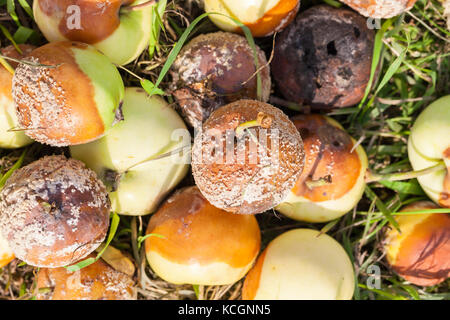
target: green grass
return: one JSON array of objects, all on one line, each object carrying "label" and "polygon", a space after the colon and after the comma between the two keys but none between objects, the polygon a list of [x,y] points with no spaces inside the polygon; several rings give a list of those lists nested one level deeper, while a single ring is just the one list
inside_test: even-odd
[{"label": "green grass", "polygon": [[[367,151],[370,169],[381,174],[386,174],[411,170],[407,155],[407,141],[411,127],[419,113],[433,100],[450,93],[450,34],[447,29],[441,4],[436,0],[418,0],[412,11],[382,22],[382,29],[377,30],[372,69],[371,86],[366,92],[366,96],[358,106],[333,111],[329,114],[341,123],[348,131]],[[293,228],[308,227],[320,230],[333,236],[343,245],[355,266],[357,282],[354,299],[430,300],[450,299],[449,280],[437,286],[425,288],[409,284],[392,272],[386,264],[381,246],[384,229],[403,206],[409,203],[426,198],[416,179],[406,181],[390,182],[384,181],[372,183],[366,188],[364,197],[353,211],[341,218],[326,224],[312,224],[296,222],[270,211],[258,216],[262,232],[264,246],[280,233]],[[168,94],[168,79],[165,75],[179,48],[176,44],[189,39],[200,33],[215,31],[215,27],[206,19],[187,26],[203,13],[190,1],[161,1],[159,14],[154,20],[152,44],[139,60],[125,67],[132,72],[122,72],[126,86],[140,86],[142,77],[148,80],[143,84],[149,92],[154,90],[153,83]],[[148,217],[134,218],[123,216],[111,245],[132,254],[138,267],[137,281],[140,286],[140,299],[208,299],[215,298],[238,299],[242,282],[227,287],[177,286],[168,284],[156,277],[146,263],[142,244]],[[37,30],[32,28],[30,13],[24,1],[15,2],[0,0],[0,39],[2,46],[14,43],[30,42],[38,45],[45,42]],[[29,299],[33,297],[34,269],[16,261],[0,271],[0,298],[9,299],[16,298]],[[5,174],[18,160],[24,150],[0,150],[1,173]],[[28,148],[23,162],[27,163],[43,155],[62,151],[34,144]],[[381,274],[381,288],[370,290],[367,284],[372,266],[380,267]],[[272,38],[255,40],[270,55]],[[322,1],[304,0],[301,11],[313,4],[325,2],[334,5],[340,4],[333,0]],[[298,105],[283,109],[290,114],[295,114]],[[192,178],[188,176],[181,185],[193,184]],[[380,76],[376,77],[375,71],[379,64],[381,68]],[[449,212],[449,209],[436,209],[431,212]],[[189,28],[191,32],[183,36],[184,31]]]}]

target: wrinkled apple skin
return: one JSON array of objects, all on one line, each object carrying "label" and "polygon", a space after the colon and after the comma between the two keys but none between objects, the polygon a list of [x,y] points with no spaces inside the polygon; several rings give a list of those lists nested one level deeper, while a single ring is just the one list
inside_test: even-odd
[{"label": "wrinkled apple skin", "polygon": [[418,181],[428,196],[437,203],[442,205],[441,201],[443,192],[449,193],[450,190],[444,190],[444,180],[450,168],[450,94],[437,100],[428,106],[418,117],[412,128],[408,143],[408,151],[409,159],[414,170],[421,170],[436,165],[440,161],[444,160],[447,168],[418,177]]},{"label": "wrinkled apple skin", "polygon": [[[158,204],[169,191],[184,177],[187,172],[189,160],[189,150],[185,151],[182,157],[176,155],[149,161],[148,160],[154,157],[174,150],[183,147],[186,142],[172,140],[172,133],[178,129],[186,130],[186,126],[178,114],[161,98],[156,96],[150,98],[142,88],[126,88],[123,109],[124,120],[118,123],[103,138],[88,144],[70,147],[72,157],[84,161],[88,167],[94,170],[109,188],[113,211],[126,215],[144,215],[154,212]],[[118,174],[114,190],[110,177]],[[174,157],[178,157],[178,161],[174,162]]]},{"label": "wrinkled apple skin", "polygon": [[[152,15],[152,6],[146,7],[139,10],[130,11],[120,10],[119,16],[120,24],[108,37],[92,44],[89,40],[77,39],[71,39],[62,34],[59,27],[62,18],[66,12],[61,9],[50,16],[46,15],[41,9],[39,3],[44,0],[35,0],[33,4],[33,9],[35,20],[44,36],[51,42],[67,40],[71,41],[73,40],[85,42],[93,45],[99,50],[109,57],[112,62],[116,64],[123,65],[127,64],[136,59],[145,49],[148,45],[151,33]],[[136,0],[131,5],[137,5],[146,2],[148,0]],[[76,4],[78,1],[73,1],[67,4]],[[88,19],[99,19],[95,16]],[[130,1],[121,1],[125,4]],[[96,1],[100,3],[105,1]]]}]

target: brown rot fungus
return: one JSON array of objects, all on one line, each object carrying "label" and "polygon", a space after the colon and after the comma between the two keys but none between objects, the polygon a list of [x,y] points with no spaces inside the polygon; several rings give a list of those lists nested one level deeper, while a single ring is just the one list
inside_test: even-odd
[{"label": "brown rot fungus", "polygon": [[[217,32],[198,36],[185,46],[174,63],[172,70],[172,91],[186,121],[193,127],[198,127],[206,120],[213,111],[224,105],[240,99],[257,99],[257,81],[254,51],[244,36],[223,32]],[[269,100],[271,85],[270,72],[264,52],[257,45],[255,48],[258,59],[258,71],[261,81],[261,100],[265,102]]]},{"label": "brown rot fungus", "polygon": [[370,76],[374,39],[374,31],[367,28],[366,19],[349,9],[338,9],[324,5],[319,5],[311,8],[300,14],[277,39],[272,67],[274,79],[282,95],[289,101],[308,104],[317,109],[325,109],[351,106],[359,102],[363,97]]},{"label": "brown rot fungus", "polygon": [[110,202],[104,185],[97,178],[94,172],[86,168],[82,162],[72,159],[67,159],[63,156],[47,156],[16,171],[9,179],[0,193],[0,226],[2,234],[7,240],[16,257],[33,266],[54,268],[69,265],[85,257],[99,246],[105,238],[109,224]]}]

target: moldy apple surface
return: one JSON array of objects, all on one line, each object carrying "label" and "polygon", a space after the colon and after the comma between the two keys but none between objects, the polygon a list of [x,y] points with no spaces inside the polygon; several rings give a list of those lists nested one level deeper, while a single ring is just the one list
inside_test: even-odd
[{"label": "moldy apple surface", "polygon": [[22,63],[17,67],[13,80],[13,96],[20,126],[29,137],[41,143],[57,146],[65,146],[86,143],[99,138],[117,122],[122,117],[120,108],[124,93],[124,87],[120,74],[108,58],[91,46],[76,42],[53,42],[33,50],[25,59],[28,63]]},{"label": "moldy apple surface", "polygon": [[370,75],[372,61],[373,47],[375,32],[367,28],[366,19],[351,10],[345,9],[338,9],[324,5],[318,5],[311,8],[299,14],[294,22],[289,25],[278,37],[275,45],[272,69],[274,79],[283,96],[288,100],[297,103],[309,104],[314,108],[322,108],[347,107],[358,103],[363,97]]},{"label": "moldy apple surface", "polygon": [[416,1],[417,0],[339,0],[349,6],[358,12],[362,15],[367,17],[387,19],[398,15],[412,8]]},{"label": "moldy apple surface", "polygon": [[67,159],[63,156],[46,156],[14,172],[0,192],[0,224],[1,232],[8,242],[16,257],[33,266],[54,268],[68,265],[76,262],[95,250],[105,238],[109,225],[110,203],[104,186],[92,170],[86,168],[82,162],[72,159]]},{"label": "moldy apple surface", "polygon": [[[302,140],[298,131],[290,120],[281,110],[266,103],[253,100],[240,100],[217,109],[203,125],[203,130],[196,135],[192,152],[192,169],[195,182],[206,199],[213,205],[229,212],[245,214],[254,214],[263,212],[281,203],[295,184],[303,169],[304,161],[304,153]],[[241,136],[237,133],[242,126],[249,122],[254,122],[261,115],[269,120],[266,126],[262,123],[252,128],[249,132]],[[214,151],[217,145],[223,146],[222,150]]]},{"label": "moldy apple surface", "polygon": [[[192,127],[199,127],[210,116],[211,112],[224,105],[240,99],[257,99],[257,82],[255,74],[256,70],[254,53],[245,37],[231,33],[217,32],[198,36],[188,43],[179,54],[172,67],[172,82],[171,89],[186,120]],[[266,103],[269,99],[271,88],[270,70],[264,52],[256,45],[256,52],[258,59],[258,67],[261,80],[261,100]]]}]

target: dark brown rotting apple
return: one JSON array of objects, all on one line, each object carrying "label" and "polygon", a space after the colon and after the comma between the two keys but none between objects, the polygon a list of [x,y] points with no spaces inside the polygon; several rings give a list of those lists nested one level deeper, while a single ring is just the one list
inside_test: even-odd
[{"label": "dark brown rotting apple", "polygon": [[296,19],[277,39],[272,67],[274,79],[281,93],[287,100],[298,103],[310,104],[314,109],[325,109],[351,106],[362,100],[370,75],[375,32],[367,27],[365,18],[348,9],[339,9],[324,5],[320,5],[311,8],[300,14]]}]

